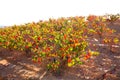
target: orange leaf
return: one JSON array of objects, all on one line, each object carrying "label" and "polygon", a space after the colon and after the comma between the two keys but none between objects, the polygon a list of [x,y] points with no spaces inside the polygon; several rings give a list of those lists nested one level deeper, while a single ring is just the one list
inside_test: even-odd
[{"label": "orange leaf", "polygon": [[68,36],[64,35],[64,39],[66,39],[66,37]]}]

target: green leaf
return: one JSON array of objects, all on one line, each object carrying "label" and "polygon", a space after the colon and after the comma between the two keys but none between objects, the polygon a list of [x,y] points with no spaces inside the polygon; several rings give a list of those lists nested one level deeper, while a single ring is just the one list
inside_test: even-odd
[{"label": "green leaf", "polygon": [[58,43],[58,41],[59,40],[55,39],[55,42]]},{"label": "green leaf", "polygon": [[78,64],[83,64],[83,62],[79,61]]},{"label": "green leaf", "polygon": [[72,51],[73,51],[73,47],[70,47],[69,50]]},{"label": "green leaf", "polygon": [[37,37],[36,34],[33,38],[34,39],[38,38]]},{"label": "green leaf", "polygon": [[77,57],[77,58],[74,59],[77,61],[77,62],[81,60]]},{"label": "green leaf", "polygon": [[45,54],[47,53],[44,52],[40,53],[41,58],[42,57],[45,57],[47,55]]},{"label": "green leaf", "polygon": [[32,43],[29,42],[28,45],[30,47],[32,47]]},{"label": "green leaf", "polygon": [[52,68],[52,65],[51,64],[47,64],[47,68],[48,70]]}]

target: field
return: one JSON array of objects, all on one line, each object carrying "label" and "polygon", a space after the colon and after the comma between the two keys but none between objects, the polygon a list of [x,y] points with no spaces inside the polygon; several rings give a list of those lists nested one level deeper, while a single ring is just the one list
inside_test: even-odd
[{"label": "field", "polygon": [[22,25],[16,25],[8,27],[2,28],[0,30],[0,80],[120,80],[120,21],[117,15],[113,17],[112,15],[110,19],[106,19],[104,16],[100,16],[90,15],[87,19],[86,21],[85,18],[80,16],[64,18],[60,18],[56,20],[54,19],[49,19],[49,21],[42,21],[35,23],[30,23]]}]

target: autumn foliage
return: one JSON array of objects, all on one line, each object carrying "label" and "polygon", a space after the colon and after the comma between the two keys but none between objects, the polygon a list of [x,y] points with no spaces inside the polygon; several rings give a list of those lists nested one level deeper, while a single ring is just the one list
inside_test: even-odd
[{"label": "autumn foliage", "polygon": [[[107,28],[106,20],[101,16],[99,16],[91,15],[87,17],[87,20],[85,20],[85,17],[72,17],[55,19],[49,19],[49,21],[42,21],[35,23],[30,23],[22,25],[16,25],[0,29],[0,47],[6,48],[9,49],[18,50],[26,52],[26,54],[31,55],[32,55],[32,61],[35,62],[40,63],[45,62],[46,66],[48,70],[57,70],[61,68],[61,66],[65,66],[70,67],[80,64],[83,64],[81,60],[84,59],[84,60],[88,60],[92,56],[97,53],[99,52],[90,50],[90,48],[89,41],[86,40],[90,37],[100,38],[100,42],[110,43],[111,41],[104,35],[111,34],[115,32],[108,27]],[[113,43],[117,43],[119,41],[116,37],[114,40],[113,38]],[[31,53],[33,54],[28,54]]]}]

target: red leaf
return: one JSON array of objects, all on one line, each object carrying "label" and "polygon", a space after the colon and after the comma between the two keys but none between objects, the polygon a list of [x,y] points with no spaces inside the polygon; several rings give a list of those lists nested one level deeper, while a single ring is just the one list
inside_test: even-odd
[{"label": "red leaf", "polygon": [[70,63],[72,61],[71,58],[68,58],[67,62]]},{"label": "red leaf", "polygon": [[30,46],[25,46],[26,49],[30,48],[28,47]]},{"label": "red leaf", "polygon": [[38,41],[39,40],[42,38],[38,37]]},{"label": "red leaf", "polygon": [[38,46],[36,46],[36,49],[38,49]]}]

